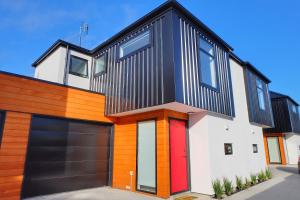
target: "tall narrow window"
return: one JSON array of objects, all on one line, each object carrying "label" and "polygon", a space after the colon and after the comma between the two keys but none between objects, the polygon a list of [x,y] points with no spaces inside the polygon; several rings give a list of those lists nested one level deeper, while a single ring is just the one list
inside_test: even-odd
[{"label": "tall narrow window", "polygon": [[138,129],[137,160],[137,190],[144,191],[152,193],[156,193],[156,123],[154,120],[148,121],[138,122]]},{"label": "tall narrow window", "polygon": [[292,109],[293,113],[297,114],[297,109],[296,105],[292,104]]},{"label": "tall narrow window", "polygon": [[84,59],[83,59],[75,56],[71,56],[69,71],[69,73],[74,75],[84,77],[88,77],[88,61]]},{"label": "tall narrow window", "polygon": [[217,72],[216,68],[214,50],[213,45],[209,43],[205,40],[201,38],[200,39],[200,64],[201,82],[203,83],[214,88],[217,88]]},{"label": "tall narrow window", "polygon": [[98,76],[102,74],[106,71],[106,64],[107,66],[106,58],[106,54],[103,55],[95,59],[95,65],[94,76]]},{"label": "tall narrow window", "polygon": [[263,82],[259,79],[256,79],[256,86],[258,99],[259,107],[261,110],[265,110],[265,98],[263,86]]},{"label": "tall narrow window", "polygon": [[142,49],[143,48],[144,48],[151,44],[150,39],[150,30],[147,30],[141,34],[131,39],[120,46],[119,51],[119,58],[121,58],[129,55]]},{"label": "tall narrow window", "polygon": [[0,114],[0,148],[1,146],[3,134],[4,125],[5,119],[5,113],[1,111]]}]

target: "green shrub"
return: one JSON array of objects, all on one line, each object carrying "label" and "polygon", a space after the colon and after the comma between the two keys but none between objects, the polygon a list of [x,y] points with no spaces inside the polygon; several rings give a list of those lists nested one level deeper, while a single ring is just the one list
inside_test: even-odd
[{"label": "green shrub", "polygon": [[266,180],[267,179],[271,179],[272,177],[272,176],[271,172],[269,168],[268,167],[265,171]]},{"label": "green shrub", "polygon": [[259,182],[262,182],[266,180],[266,177],[264,171],[260,171],[262,172],[259,172],[257,177]]},{"label": "green shrub", "polygon": [[215,195],[215,198],[220,199],[222,199],[222,197],[224,194],[224,190],[223,186],[220,181],[221,180],[216,179],[218,180],[213,181],[213,182],[212,184]]},{"label": "green shrub", "polygon": [[249,188],[251,185],[251,181],[247,178],[245,178],[245,181],[244,188]]},{"label": "green shrub", "polygon": [[252,186],[253,185],[255,185],[257,181],[257,178],[255,174],[251,174],[250,177]]},{"label": "green shrub", "polygon": [[229,196],[233,193],[233,189],[232,182],[230,181],[226,178],[224,178],[223,181],[224,191],[227,196]]},{"label": "green shrub", "polygon": [[243,187],[243,182],[241,177],[236,176],[236,187],[238,191],[243,190],[244,186]]}]

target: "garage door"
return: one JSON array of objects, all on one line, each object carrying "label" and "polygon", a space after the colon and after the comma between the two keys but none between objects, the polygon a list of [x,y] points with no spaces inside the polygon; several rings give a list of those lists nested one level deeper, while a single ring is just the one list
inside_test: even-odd
[{"label": "garage door", "polygon": [[40,117],[36,116],[32,118],[27,155],[24,177],[22,196],[29,197],[54,193],[81,189],[108,185],[110,174],[110,154],[111,126],[101,124],[63,119]]}]

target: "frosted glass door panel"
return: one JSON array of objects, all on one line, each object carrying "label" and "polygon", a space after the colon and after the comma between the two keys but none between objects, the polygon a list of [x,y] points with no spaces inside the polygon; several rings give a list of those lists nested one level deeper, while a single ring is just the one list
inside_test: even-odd
[{"label": "frosted glass door panel", "polygon": [[137,161],[138,166],[137,177],[137,189],[140,190],[149,192],[154,193],[156,192],[156,141],[155,143],[156,137],[156,123],[153,119],[152,121],[147,121],[139,122],[138,125],[138,153],[137,157],[138,163]]},{"label": "frosted glass door panel", "polygon": [[269,153],[270,163],[281,163],[281,159],[279,146],[278,139],[277,137],[269,137],[267,138]]}]

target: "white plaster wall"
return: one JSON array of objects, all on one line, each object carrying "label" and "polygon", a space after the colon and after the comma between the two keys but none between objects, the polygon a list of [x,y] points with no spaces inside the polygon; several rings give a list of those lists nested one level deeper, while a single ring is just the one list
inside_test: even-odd
[{"label": "white plaster wall", "polygon": [[288,164],[298,164],[298,157],[300,154],[300,149],[299,151],[300,143],[300,136],[299,134],[289,133],[285,135],[286,152],[287,156],[287,160]]},{"label": "white plaster wall", "polygon": [[68,85],[88,90],[90,87],[90,80],[92,73],[92,57],[72,50],[70,50],[70,55],[72,55],[88,60],[88,77],[82,77],[70,74],[68,74],[67,85]]},{"label": "white plaster wall", "polygon": [[[49,56],[41,63],[36,67],[34,77],[40,79],[49,81],[57,83],[64,84],[65,65],[66,59],[66,48],[64,47],[59,47]],[[70,49],[69,54],[70,55],[72,55],[88,60],[88,77],[86,78],[70,74],[67,71],[67,81],[65,84],[71,86],[80,88],[85,89],[89,89],[90,87],[90,80],[92,73],[92,60],[91,56],[86,55],[75,51]],[[70,56],[69,57],[68,63],[70,63]]]},{"label": "white plaster wall", "polygon": [[63,84],[64,72],[65,63],[66,49],[62,47],[59,47],[41,63],[35,68],[35,73],[34,77],[40,79],[44,80]]},{"label": "white plaster wall", "polygon": [[[212,185],[212,181],[216,179],[222,179],[226,177],[230,179],[235,183],[235,176],[249,177],[251,173],[256,173],[266,168],[266,164],[264,148],[262,128],[249,123],[245,88],[244,81],[243,68],[234,61],[230,60],[233,91],[236,115],[235,119],[230,119],[219,115],[210,113],[206,114],[200,113],[190,115],[190,125],[189,129],[190,145],[191,182],[191,191],[206,194],[213,194]],[[224,143],[233,143],[233,155],[225,155],[224,148]],[[258,153],[253,153],[252,144],[258,144]]]}]

